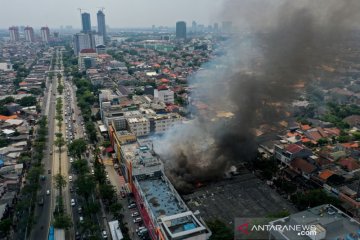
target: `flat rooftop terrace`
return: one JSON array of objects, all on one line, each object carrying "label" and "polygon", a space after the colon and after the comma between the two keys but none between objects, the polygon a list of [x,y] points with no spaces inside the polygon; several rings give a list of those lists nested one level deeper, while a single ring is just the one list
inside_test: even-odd
[{"label": "flat rooftop terrace", "polygon": [[154,216],[157,218],[161,216],[169,216],[177,214],[188,210],[184,208],[176,197],[176,196],[166,182],[160,178],[156,179],[151,179],[139,180],[138,182],[143,193],[152,211]]},{"label": "flat rooftop terrace", "polygon": [[[340,210],[331,205],[326,205],[319,206],[300,212],[293,214],[286,218],[279,219],[272,222],[271,223],[275,225],[293,225],[297,224],[302,225],[319,225],[325,229],[326,239],[360,239],[360,223],[356,221],[352,218],[347,215]],[[277,232],[277,234],[281,234],[289,239],[296,239],[300,240],[304,239],[309,239],[309,236],[300,236],[294,231],[285,231],[281,232]]]}]

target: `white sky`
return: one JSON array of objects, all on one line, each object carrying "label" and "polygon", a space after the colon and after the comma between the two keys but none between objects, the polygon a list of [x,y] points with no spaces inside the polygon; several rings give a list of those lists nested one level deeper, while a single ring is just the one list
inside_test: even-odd
[{"label": "white sky", "polygon": [[176,21],[181,20],[185,20],[189,26],[193,20],[206,25],[219,21],[218,17],[221,11],[221,5],[226,0],[0,0],[0,28],[7,28],[13,25],[28,25],[36,28],[46,25],[50,27],[57,28],[62,25],[71,25],[75,28],[80,28],[81,24],[80,15],[78,8],[86,9],[91,15],[91,22],[92,26],[96,26],[96,13],[100,7],[105,7],[106,24],[112,27],[151,27],[153,24],[157,26],[175,26]]}]

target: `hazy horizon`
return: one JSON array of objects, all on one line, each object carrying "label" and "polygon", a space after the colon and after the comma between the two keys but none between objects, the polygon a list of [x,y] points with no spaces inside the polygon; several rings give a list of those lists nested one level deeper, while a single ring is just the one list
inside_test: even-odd
[{"label": "hazy horizon", "polygon": [[105,7],[104,12],[106,16],[106,24],[111,28],[142,28],[154,26],[175,26],[176,21],[186,21],[189,26],[193,20],[200,24],[208,25],[216,22],[220,22],[219,15],[219,11],[224,0],[211,1],[205,0],[198,0],[194,1],[188,0],[175,1],[161,0],[147,1],[149,0],[139,0],[115,2],[112,0],[97,0],[93,1],[79,0],[75,2],[72,0],[53,1],[39,0],[33,1],[14,0],[2,4],[0,11],[0,28],[5,29],[11,26],[31,26],[34,28],[39,28],[46,25],[50,28],[60,28],[60,26],[71,26],[76,29],[81,27],[81,20],[78,8],[84,9],[83,12],[88,12],[91,16],[91,26],[97,26],[96,14],[100,7]]}]

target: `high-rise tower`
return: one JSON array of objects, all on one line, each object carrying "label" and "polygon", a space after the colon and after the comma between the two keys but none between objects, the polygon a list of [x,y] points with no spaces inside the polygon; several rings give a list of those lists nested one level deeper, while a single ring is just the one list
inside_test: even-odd
[{"label": "high-rise tower", "polygon": [[91,25],[90,14],[88,13],[83,13],[81,14],[82,24],[82,30],[84,33],[88,33],[91,32]]},{"label": "high-rise tower", "polygon": [[186,39],[186,23],[184,21],[180,21],[176,23],[176,38],[179,39]]},{"label": "high-rise tower", "polygon": [[45,43],[48,43],[50,38],[50,31],[48,27],[42,27],[41,30],[41,41]]},{"label": "high-rise tower", "polygon": [[9,28],[10,40],[13,42],[19,41],[20,37],[19,36],[19,28],[14,26],[13,26]]},{"label": "high-rise tower", "polygon": [[34,31],[32,27],[27,26],[26,28],[25,26],[24,33],[25,37],[25,41],[30,42],[35,42],[35,40]]},{"label": "high-rise tower", "polygon": [[107,38],[106,34],[106,30],[105,15],[103,11],[101,10],[100,9],[97,13],[97,18],[98,30],[98,34],[102,36],[103,38],[103,42],[106,43],[106,38]]}]

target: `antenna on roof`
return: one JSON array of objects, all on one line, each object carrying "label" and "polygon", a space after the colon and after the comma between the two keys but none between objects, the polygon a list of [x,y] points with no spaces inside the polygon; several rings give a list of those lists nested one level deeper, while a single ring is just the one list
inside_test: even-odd
[{"label": "antenna on roof", "polygon": [[106,8],[103,7],[97,7],[102,11]]}]

